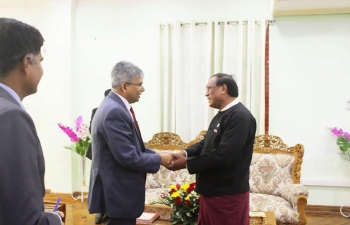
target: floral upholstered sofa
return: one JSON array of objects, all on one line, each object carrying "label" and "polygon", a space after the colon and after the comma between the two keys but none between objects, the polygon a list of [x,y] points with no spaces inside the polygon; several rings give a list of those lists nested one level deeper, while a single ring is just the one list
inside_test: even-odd
[{"label": "floral upholstered sofa", "polygon": [[[300,184],[300,172],[304,150],[303,145],[299,144],[293,147],[287,147],[279,137],[271,135],[260,135],[255,138],[254,151],[250,169],[250,186],[251,190],[250,199],[250,211],[274,212],[278,224],[295,224],[302,225],[306,224],[305,207],[307,203],[308,192],[306,188]],[[170,220],[170,216],[171,208],[167,206],[149,204],[156,200],[160,196],[163,191],[163,187],[171,184],[187,182],[195,180],[195,176],[189,174],[186,169],[175,171],[170,171],[162,166],[156,174],[148,174],[146,182],[146,194],[145,211],[150,212],[159,212],[162,220]],[[145,143],[147,147],[158,152],[177,152],[203,139],[206,131],[202,131],[195,140],[188,143],[183,142],[177,134],[165,132],[155,134],[149,142]]]}]

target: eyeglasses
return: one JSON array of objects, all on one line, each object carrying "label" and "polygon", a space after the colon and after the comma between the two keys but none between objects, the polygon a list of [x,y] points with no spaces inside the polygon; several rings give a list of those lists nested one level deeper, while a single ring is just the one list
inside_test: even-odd
[{"label": "eyeglasses", "polygon": [[210,89],[216,87],[223,86],[221,85],[216,85],[214,86],[206,86],[205,88],[206,92],[209,92]]},{"label": "eyeglasses", "polygon": [[129,85],[134,85],[139,87],[143,87],[143,82],[137,84],[126,82],[125,83]]}]

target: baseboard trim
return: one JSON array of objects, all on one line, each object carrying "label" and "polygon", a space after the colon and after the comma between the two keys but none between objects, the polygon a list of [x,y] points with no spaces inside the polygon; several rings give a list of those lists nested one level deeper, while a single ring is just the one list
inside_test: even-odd
[{"label": "baseboard trim", "polygon": [[[306,205],[305,210],[306,214],[321,215],[330,215],[339,214],[341,206],[336,206],[318,205]],[[343,213],[348,214],[350,214],[350,207],[348,206],[342,208]]]},{"label": "baseboard trim", "polygon": [[346,188],[350,187],[350,180],[305,180],[301,179],[301,184],[303,184],[305,186],[311,186],[328,187],[346,187]]}]

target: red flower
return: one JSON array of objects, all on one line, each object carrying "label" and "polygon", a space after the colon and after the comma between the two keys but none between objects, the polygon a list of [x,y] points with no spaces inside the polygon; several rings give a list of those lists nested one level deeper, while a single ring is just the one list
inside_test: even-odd
[{"label": "red flower", "polygon": [[176,188],[179,189],[181,188],[181,185],[180,184],[176,184]]},{"label": "red flower", "polygon": [[176,189],[172,188],[169,193],[171,194],[177,191]]},{"label": "red flower", "polygon": [[196,183],[191,183],[190,186],[191,189],[194,189],[196,185]]},{"label": "red flower", "polygon": [[186,201],[186,205],[189,206],[191,205],[191,202],[190,201]]},{"label": "red flower", "polygon": [[175,204],[181,204],[182,203],[182,199],[180,198],[176,198],[175,200]]}]

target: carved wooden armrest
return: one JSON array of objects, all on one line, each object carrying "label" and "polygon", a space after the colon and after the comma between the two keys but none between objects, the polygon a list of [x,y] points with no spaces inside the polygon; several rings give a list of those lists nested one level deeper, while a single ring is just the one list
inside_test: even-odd
[{"label": "carved wooden armrest", "polygon": [[295,210],[298,205],[298,197],[301,196],[305,196],[305,198],[307,198],[309,193],[305,186],[301,184],[289,184],[285,186],[284,186],[281,192],[281,196],[289,201],[292,205]]},{"label": "carved wooden armrest", "polygon": [[305,207],[307,204],[307,196],[301,195],[299,195],[297,201],[297,207],[299,215],[299,221],[298,225],[305,225],[307,224],[307,220],[305,211]]},{"label": "carved wooden armrest", "polygon": [[281,192],[281,196],[286,199],[291,203],[292,207],[298,211],[299,215],[299,220],[298,225],[305,225],[307,220],[306,221],[305,207],[307,204],[308,191],[304,185],[300,184],[288,184],[283,188]]}]

